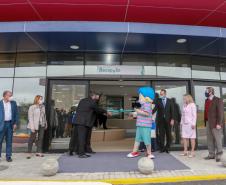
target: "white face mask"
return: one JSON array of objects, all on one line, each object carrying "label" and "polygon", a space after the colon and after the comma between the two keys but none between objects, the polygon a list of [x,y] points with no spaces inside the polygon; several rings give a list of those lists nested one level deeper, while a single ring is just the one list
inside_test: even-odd
[{"label": "white face mask", "polygon": [[13,101],[13,96],[11,96],[10,98],[9,96],[9,101]]}]

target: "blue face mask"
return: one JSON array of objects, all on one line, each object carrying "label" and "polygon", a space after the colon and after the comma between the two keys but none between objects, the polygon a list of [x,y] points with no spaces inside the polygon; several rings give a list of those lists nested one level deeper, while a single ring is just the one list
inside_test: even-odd
[{"label": "blue face mask", "polygon": [[208,98],[210,96],[208,92],[205,92],[205,97]]},{"label": "blue face mask", "polygon": [[165,96],[160,96],[161,99],[165,99],[167,97]]}]

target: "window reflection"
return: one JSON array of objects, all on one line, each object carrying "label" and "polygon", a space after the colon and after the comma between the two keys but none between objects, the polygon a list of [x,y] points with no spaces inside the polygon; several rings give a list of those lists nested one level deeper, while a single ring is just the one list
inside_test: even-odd
[{"label": "window reflection", "polygon": [[154,55],[136,54],[124,54],[123,57],[123,65],[136,65],[151,66],[155,66],[156,61],[156,57]]},{"label": "window reflection", "polygon": [[84,66],[82,65],[67,65],[63,66],[59,65],[50,65],[48,66],[47,67],[47,76],[50,77],[54,77],[58,76],[61,77],[78,76],[82,76],[84,72]]},{"label": "window reflection", "polygon": [[13,79],[14,78],[0,78],[0,97],[2,97],[3,93],[5,90],[9,90],[12,91]]},{"label": "window reflection", "polygon": [[49,53],[48,54],[48,58],[47,56],[48,63],[46,64],[51,65],[83,65],[84,58],[84,54],[76,53],[58,53],[51,52]]},{"label": "window reflection", "polygon": [[0,54],[0,77],[12,77],[14,76],[14,72],[15,58],[15,54]]},{"label": "window reflection", "polygon": [[226,59],[220,59],[220,70],[221,80],[226,80]]},{"label": "window reflection", "polygon": [[44,53],[19,53],[17,54],[16,63],[16,67],[30,67],[45,66],[46,64],[46,54]]},{"label": "window reflection", "polygon": [[46,75],[46,54],[44,53],[18,53],[17,56],[15,72],[15,77],[45,77]]},{"label": "window reflection", "polygon": [[170,98],[175,98],[177,103],[179,104],[180,108],[182,108],[183,104],[183,95],[187,93],[187,87],[186,83],[184,84],[170,84],[170,81],[169,84],[160,84],[156,83],[155,85],[155,89],[157,93],[160,93],[161,88],[162,89],[166,89],[167,93],[167,97]]},{"label": "window reflection", "polygon": [[17,102],[18,106],[20,121],[19,126],[19,130],[16,131],[19,133],[23,132],[22,133],[27,132],[27,124],[28,120],[27,115],[29,106],[33,103],[34,97],[37,95],[42,95],[44,98],[45,94],[45,79],[39,78],[15,78],[14,83],[14,97]]},{"label": "window reflection", "polygon": [[160,66],[177,67],[190,67],[191,63],[190,65],[190,56],[186,55],[157,55],[157,65]]},{"label": "window reflection", "polygon": [[219,63],[218,58],[209,57],[193,56],[192,59],[192,78],[209,79],[213,79],[220,80],[220,67]]},{"label": "window reflection", "polygon": [[191,78],[190,58],[190,56],[184,55],[183,55],[158,55],[157,58],[157,76],[168,77],[187,78]]},{"label": "window reflection", "polygon": [[55,102],[55,108],[62,109],[66,110],[68,112],[72,106],[78,106],[80,100],[86,96],[86,85],[60,85],[54,84],[52,90],[52,100],[56,101]]},{"label": "window reflection", "polygon": [[86,65],[119,65],[120,63],[120,55],[116,54],[87,54],[85,58],[86,60]]}]

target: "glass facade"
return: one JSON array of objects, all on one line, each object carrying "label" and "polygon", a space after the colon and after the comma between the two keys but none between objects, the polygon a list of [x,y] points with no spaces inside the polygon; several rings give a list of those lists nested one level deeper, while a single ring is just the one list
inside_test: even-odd
[{"label": "glass facade", "polygon": [[32,104],[36,95],[40,95],[44,97],[45,99],[45,78],[15,78],[14,80],[13,95],[16,101],[17,101],[19,112],[20,117],[19,128],[18,133],[22,133],[20,132],[26,133],[27,129],[27,125],[28,121],[27,114],[29,106]]},{"label": "glass facade", "polygon": [[[200,145],[206,145],[206,135],[204,130],[203,115],[205,97],[204,96],[204,91],[207,86],[213,86],[216,91],[216,95],[222,97],[225,104],[226,85],[225,81],[226,77],[226,59],[200,56],[157,54],[148,55],[144,54],[117,54],[71,53],[19,53],[17,54],[0,54],[0,94],[5,90],[12,90],[15,98],[19,106],[20,118],[20,126],[17,133],[26,132],[27,118],[27,111],[29,106],[33,101],[35,95],[39,94],[45,97],[48,93],[48,82],[53,79],[61,79],[86,80],[90,81],[89,87],[101,85],[91,83],[93,80],[104,81],[113,79],[117,81],[120,79],[130,81],[130,92],[135,92],[134,87],[141,83],[150,84],[154,86],[158,92],[162,88],[167,89],[169,97],[175,98],[180,107],[182,106],[182,95],[186,93],[191,93],[195,99],[198,109],[198,141]],[[59,91],[66,91],[74,86],[65,87],[60,84],[53,89],[62,89]],[[115,101],[111,94],[106,98],[106,102],[110,102]],[[54,98],[59,100],[59,105],[61,104],[60,95],[55,92]],[[129,95],[122,91],[124,99]],[[119,115],[118,118],[125,119],[125,115]],[[118,84],[114,87],[118,91]],[[127,105],[122,100],[121,104]],[[80,89],[86,88],[83,85]],[[121,91],[127,88],[120,88]],[[110,91],[109,88],[105,90]],[[71,96],[71,99],[75,98]],[[70,104],[71,102],[66,103]]]},{"label": "glass facade", "polygon": [[157,58],[157,76],[162,77],[166,77],[183,78],[191,78],[191,61],[189,56],[177,55],[158,55]]}]

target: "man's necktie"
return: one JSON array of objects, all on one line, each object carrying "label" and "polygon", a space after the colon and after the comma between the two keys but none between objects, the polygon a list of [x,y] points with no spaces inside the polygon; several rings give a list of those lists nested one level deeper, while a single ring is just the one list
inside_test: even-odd
[{"label": "man's necktie", "polygon": [[163,105],[165,109],[166,102],[166,99],[165,98],[161,101],[163,101]]}]

